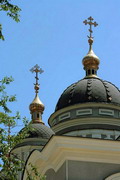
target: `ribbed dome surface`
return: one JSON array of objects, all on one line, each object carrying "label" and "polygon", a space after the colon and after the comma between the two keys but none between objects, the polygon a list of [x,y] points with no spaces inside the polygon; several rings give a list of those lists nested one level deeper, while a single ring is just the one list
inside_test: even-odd
[{"label": "ribbed dome surface", "polygon": [[69,106],[80,103],[95,102],[99,102],[110,103],[120,105],[120,92],[118,88],[110,82],[104,81],[98,78],[86,78],[79,81],[78,82],[71,85],[64,91],[59,99],[57,104],[56,107],[55,111],[56,111]]},{"label": "ribbed dome surface", "polygon": [[55,133],[52,131],[53,130],[41,123],[34,123],[30,125],[30,129],[31,128],[29,132],[28,131],[29,136],[26,138],[34,138],[39,137],[47,139],[48,139]]},{"label": "ribbed dome surface", "polygon": [[[55,134],[52,130],[52,129],[48,127],[41,123],[32,123],[34,124],[30,124],[30,129],[28,133],[27,131],[28,136],[24,139],[26,140],[16,145],[14,148],[16,148],[29,145],[37,146],[41,146],[41,145],[43,146],[47,143],[40,140],[42,139],[46,139],[46,140],[48,139],[49,140],[51,136]],[[34,141],[34,138],[38,138],[38,140]],[[25,128],[23,128],[20,132],[24,131]],[[33,139],[33,140],[31,139],[32,137]]]}]

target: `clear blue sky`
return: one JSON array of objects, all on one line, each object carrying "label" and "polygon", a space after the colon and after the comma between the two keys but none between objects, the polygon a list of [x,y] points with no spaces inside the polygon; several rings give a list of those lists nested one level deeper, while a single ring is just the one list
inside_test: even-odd
[{"label": "clear blue sky", "polygon": [[101,79],[110,81],[120,88],[120,77],[119,79],[120,68],[120,0],[30,0],[13,0],[13,2],[20,6],[22,10],[20,14],[21,16],[21,22],[17,24],[3,13],[1,11],[1,17],[0,21],[3,25],[3,32],[5,37],[5,41],[0,43],[0,78],[7,76],[13,76],[15,81],[10,85],[9,90],[10,94],[17,94],[17,101],[12,108],[16,111],[19,110],[22,116],[26,116],[30,120],[29,106],[35,95],[33,85],[34,81],[34,75],[29,70],[36,64],[37,64],[44,69],[44,73],[40,77],[40,84],[41,88],[39,94],[41,100],[45,106],[45,110],[43,116],[43,120],[47,125],[47,121],[50,115],[54,112],[55,106],[62,92],[71,84],[83,78],[85,74],[82,64],[82,58],[88,53],[88,43],[87,43],[88,27],[81,23],[91,15],[98,22],[99,26],[94,29],[94,43],[93,47],[94,51],[101,61],[100,67],[98,73],[98,75]]}]

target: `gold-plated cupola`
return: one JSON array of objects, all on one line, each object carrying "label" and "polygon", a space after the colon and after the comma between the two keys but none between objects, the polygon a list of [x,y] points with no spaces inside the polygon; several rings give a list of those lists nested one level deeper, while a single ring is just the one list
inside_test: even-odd
[{"label": "gold-plated cupola", "polygon": [[82,22],[86,25],[88,25],[86,24],[90,25],[90,30],[89,28],[90,35],[88,36],[89,50],[88,54],[83,58],[82,62],[84,66],[84,68],[86,72],[86,77],[97,77],[97,70],[99,69],[99,65],[100,61],[99,59],[95,54],[92,49],[93,39],[92,35],[93,31],[92,30],[92,26],[96,27],[98,24],[95,22],[92,21],[94,20],[91,16],[86,20]]},{"label": "gold-plated cupola", "polygon": [[29,107],[31,115],[32,115],[32,123],[40,123],[44,124],[42,120],[42,116],[44,109],[45,108],[43,104],[39,98],[38,94],[39,90],[39,86],[38,82],[39,78],[38,77],[38,73],[42,74],[41,73],[44,71],[37,65],[36,65],[30,70],[33,74],[34,72],[36,73],[35,80],[36,78],[36,83],[34,85],[35,92],[36,94],[34,99],[30,105]]}]

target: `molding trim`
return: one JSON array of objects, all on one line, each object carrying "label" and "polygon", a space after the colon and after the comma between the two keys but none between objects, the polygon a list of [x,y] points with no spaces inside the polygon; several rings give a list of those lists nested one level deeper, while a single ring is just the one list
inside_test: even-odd
[{"label": "molding trim", "polygon": [[69,106],[65,108],[59,110],[55,112],[50,116],[48,120],[48,124],[51,125],[51,121],[61,114],[66,112],[70,112],[72,110],[83,108],[90,108],[95,107],[96,109],[96,107],[100,108],[104,108],[118,110],[120,111],[120,106],[108,103],[95,103],[91,102],[89,103],[77,104]]},{"label": "molding trim", "polygon": [[99,125],[100,124],[105,125],[109,125],[116,126],[120,127],[120,119],[113,118],[111,117],[112,118],[108,117],[107,118],[101,117],[88,117],[86,118],[82,117],[84,118],[79,118],[66,121],[58,124],[53,127],[52,126],[52,130],[56,133],[57,133],[63,130],[71,127],[71,128],[77,126],[77,128],[80,124],[80,126],[85,125],[92,124],[90,125],[95,124]]},{"label": "molding trim", "polygon": [[88,115],[92,114],[92,109],[78,109],[80,110],[76,110],[76,116]]},{"label": "molding trim", "polygon": [[60,121],[70,118],[70,112],[67,112],[59,116],[59,121]]},{"label": "molding trim", "polygon": [[[100,118],[102,117],[107,118],[111,116],[111,117],[116,119],[120,119],[120,115],[119,117],[120,111],[120,107],[119,107],[114,105],[113,107],[107,104],[101,103],[88,103],[84,104],[81,104],[75,105],[65,108],[62,109],[58,111],[51,115],[48,121],[49,125],[54,128],[54,126],[59,125],[57,124],[64,123],[66,121],[71,120],[79,118],[78,117],[82,119],[84,115],[84,118],[88,118],[88,114],[91,117],[96,118]],[[70,108],[73,107],[73,109]]]},{"label": "molding trim", "polygon": [[100,115],[105,115],[114,116],[114,110],[106,109],[101,109],[100,107],[99,112]]},{"label": "molding trim", "polygon": [[102,140],[95,139],[81,138],[74,137],[60,136],[53,136],[43,149],[42,152],[36,151],[38,150],[34,151],[33,152],[29,158],[27,165],[30,162],[34,163],[38,170],[41,174],[45,174],[46,171],[51,168],[56,172],[62,165],[65,161],[70,160],[80,161],[105,163],[120,164],[120,141]]}]

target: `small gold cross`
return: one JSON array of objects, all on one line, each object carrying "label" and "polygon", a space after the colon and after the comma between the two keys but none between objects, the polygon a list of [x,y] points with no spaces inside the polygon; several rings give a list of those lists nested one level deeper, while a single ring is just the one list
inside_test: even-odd
[{"label": "small gold cross", "polygon": [[36,78],[36,83],[33,85],[35,85],[34,89],[35,87],[36,93],[37,95],[39,88],[38,79],[39,81],[38,74],[39,72],[40,74],[44,72],[42,69],[43,68],[40,68],[37,64],[32,68],[30,70],[33,74],[35,72],[36,73],[35,80]]},{"label": "small gold cross", "polygon": [[[93,22],[94,19],[90,16],[88,19],[83,21],[83,22],[86,26],[87,24],[90,25],[90,30],[89,28],[90,36],[88,36],[89,40],[91,38],[93,38],[92,35],[93,31],[92,30],[92,25],[95,27],[99,25],[95,22]],[[88,20],[89,20],[89,21],[88,22]]]}]

